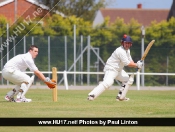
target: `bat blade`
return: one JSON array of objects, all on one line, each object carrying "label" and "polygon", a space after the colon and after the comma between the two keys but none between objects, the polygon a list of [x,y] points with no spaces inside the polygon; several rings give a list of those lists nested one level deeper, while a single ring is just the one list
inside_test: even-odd
[{"label": "bat blade", "polygon": [[141,60],[143,61],[146,57],[149,51],[153,44],[154,44],[155,40],[152,40],[148,45],[145,51],[144,50],[144,54],[142,56]]},{"label": "bat blade", "polygon": [[[142,56],[141,61],[143,61],[146,57],[149,51],[153,44],[154,44],[155,40],[152,40],[148,45]],[[137,69],[137,71],[140,71],[140,69]]]}]

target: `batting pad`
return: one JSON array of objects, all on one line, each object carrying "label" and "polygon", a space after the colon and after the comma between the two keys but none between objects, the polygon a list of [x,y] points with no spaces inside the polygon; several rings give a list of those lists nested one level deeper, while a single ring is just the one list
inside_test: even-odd
[{"label": "batting pad", "polygon": [[124,90],[123,90],[121,95],[120,98],[120,99],[124,99],[125,98],[129,88],[133,83],[134,81],[134,74],[132,74],[129,78],[129,79],[125,86]]},{"label": "batting pad", "polygon": [[104,88],[103,84],[100,84],[92,90],[88,95],[94,95],[94,99],[98,97],[99,95],[105,91],[105,86]]},{"label": "batting pad", "polygon": [[21,88],[23,92],[22,93],[20,92],[18,93],[17,98],[19,98],[24,97],[28,90],[31,86],[34,80],[35,75],[33,75],[30,79],[28,84],[24,83],[21,84]]}]

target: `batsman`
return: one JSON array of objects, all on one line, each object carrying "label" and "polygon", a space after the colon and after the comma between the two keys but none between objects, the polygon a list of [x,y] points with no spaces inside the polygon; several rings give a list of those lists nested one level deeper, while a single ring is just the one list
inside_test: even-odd
[{"label": "batsman", "polygon": [[[5,100],[10,102],[14,102],[18,103],[23,102],[31,102],[32,100],[33,99],[26,98],[25,95],[31,86],[34,80],[35,75],[45,83],[50,89],[55,88],[56,84],[56,81],[44,76],[42,72],[39,71],[34,62],[34,59],[37,57],[38,53],[38,47],[35,45],[31,45],[29,48],[28,52],[24,54],[20,54],[14,57],[7,62],[4,66],[2,73],[3,78],[4,78],[17,86],[14,88],[5,95]],[[26,69],[31,69],[29,70],[36,74],[31,77],[25,73]],[[16,95],[16,99],[14,98]]]},{"label": "batsman", "polygon": [[134,79],[134,74],[132,74],[129,78],[129,75],[123,70],[124,66],[128,66],[128,67],[141,69],[143,65],[143,63],[141,60],[137,61],[137,63],[134,62],[130,54],[130,48],[132,45],[132,41],[131,37],[125,34],[124,34],[122,39],[121,40],[121,46],[116,49],[111,55],[108,59],[105,65],[104,70],[104,76],[103,81],[88,94],[88,98],[87,99],[91,101],[95,99],[96,98],[107,89],[109,89],[113,84],[115,79],[121,82],[122,84],[116,97],[116,100],[119,101],[127,101],[130,99],[126,97],[127,92],[129,88],[133,83]]}]

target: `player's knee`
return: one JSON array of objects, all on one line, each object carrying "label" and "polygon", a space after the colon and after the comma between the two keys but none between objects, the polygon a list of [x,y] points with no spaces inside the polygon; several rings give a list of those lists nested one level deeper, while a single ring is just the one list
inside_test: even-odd
[{"label": "player's knee", "polygon": [[31,80],[30,76],[27,75],[27,77],[26,75],[22,83],[29,84]]},{"label": "player's knee", "polygon": [[129,75],[124,78],[124,82],[128,82],[129,78]]},{"label": "player's knee", "polygon": [[126,84],[128,82],[129,78],[129,77],[130,76],[126,77],[119,81],[123,82],[122,83],[122,84]]},{"label": "player's knee", "polygon": [[25,82],[21,84],[21,89],[25,89],[27,86]]},{"label": "player's knee", "polygon": [[112,81],[103,81],[102,84],[104,85],[105,89],[107,89],[113,85],[114,81],[115,80],[110,80]]}]

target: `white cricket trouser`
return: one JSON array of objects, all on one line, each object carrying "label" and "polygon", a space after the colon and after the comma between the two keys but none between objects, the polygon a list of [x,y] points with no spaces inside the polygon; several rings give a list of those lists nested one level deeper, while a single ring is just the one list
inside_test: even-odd
[{"label": "white cricket trouser", "polygon": [[28,84],[30,80],[30,76],[25,73],[18,70],[9,69],[5,68],[7,69],[3,69],[2,72],[2,76],[7,80],[13,83],[13,84],[20,85],[24,82],[28,82]]},{"label": "white cricket trouser", "polygon": [[99,95],[105,91],[105,89],[107,89],[114,83],[114,79],[116,79],[122,82],[122,83],[126,83],[129,79],[129,75],[123,70],[120,72],[116,71],[112,69],[106,69],[104,70],[105,74],[103,80],[100,84],[91,91],[88,95],[94,95],[94,99],[98,97]]},{"label": "white cricket trouser", "polygon": [[105,69],[104,73],[105,71],[105,74],[103,80],[103,82],[102,82],[106,89],[107,88],[108,88],[113,85],[114,81],[114,79],[118,80],[123,83],[126,83],[129,79],[129,75],[123,70],[119,72],[111,69]]}]

